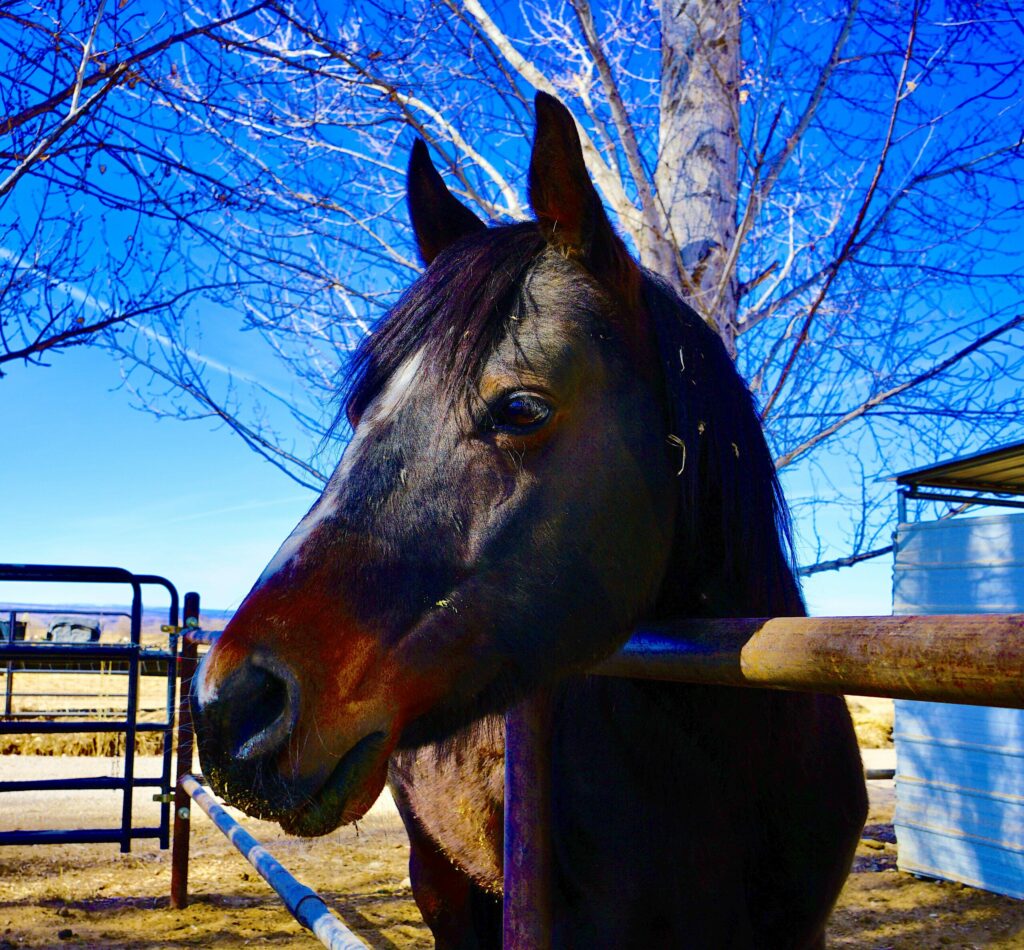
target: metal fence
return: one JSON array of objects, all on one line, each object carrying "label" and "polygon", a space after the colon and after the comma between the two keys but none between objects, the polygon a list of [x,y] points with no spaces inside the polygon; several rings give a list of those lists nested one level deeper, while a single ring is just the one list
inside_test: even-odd
[{"label": "metal fence", "polygon": [[[174,705],[177,680],[177,640],[179,600],[176,588],[166,578],[109,567],[96,567],[0,564],[0,581],[128,585],[132,590],[128,643],[67,643],[18,639],[17,611],[8,611],[11,636],[0,642],[0,663],[6,675],[5,711],[10,713],[13,674],[18,671],[68,672],[99,669],[102,663],[121,667],[127,679],[125,715],[119,719],[66,716],[42,720],[6,715],[0,721],[0,735],[30,735],[64,733],[116,733],[124,736],[123,776],[110,776],[0,781],[0,792],[76,790],[118,790],[122,792],[120,827],[114,828],[23,830],[0,831],[0,846],[13,844],[118,842],[122,852],[130,851],[132,839],[157,838],[162,849],[168,847],[170,834],[171,762],[174,731]],[[168,648],[144,649],[141,643],[142,587],[153,585],[164,588],[170,596]],[[165,718],[157,723],[138,721],[139,681],[145,664],[166,678]],[[162,765],[159,777],[135,776],[135,739],[139,732],[162,733]],[[151,827],[133,827],[132,808],[135,788],[154,788],[159,805],[159,824]]]},{"label": "metal fence", "polygon": [[[594,669],[594,674],[737,687],[766,688],[1024,708],[1024,615],[954,615],[930,616],[689,620],[639,630],[623,649]],[[511,950],[548,950],[551,930],[550,767],[548,755],[552,723],[550,697],[545,692],[519,705],[506,715],[506,769],[504,843],[504,902],[503,945]],[[186,905],[188,807],[178,809],[184,825],[184,849],[178,852],[178,827],[175,831],[176,892],[172,881],[172,905]],[[179,758],[179,796],[202,792],[203,807],[213,803]],[[251,851],[255,841],[239,841],[240,825],[220,825],[239,850],[262,856],[264,850]],[[191,722],[183,705],[180,728],[187,731],[187,764],[191,766]],[[195,650],[194,641],[187,637],[182,657]],[[182,659],[190,677],[195,662]]]},{"label": "metal fence", "polygon": [[[884,696],[902,699],[1024,708],[1024,615],[978,615],[690,620],[640,630],[621,651],[595,668],[596,674],[716,685],[783,689],[824,693]],[[549,701],[545,695],[532,698],[506,715],[506,778],[504,860],[504,947],[546,950],[550,947],[551,914],[550,771],[546,751],[550,745],[551,718]]]}]

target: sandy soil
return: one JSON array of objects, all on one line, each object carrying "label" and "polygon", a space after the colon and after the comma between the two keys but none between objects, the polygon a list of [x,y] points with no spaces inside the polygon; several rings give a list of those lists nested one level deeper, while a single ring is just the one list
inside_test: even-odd
[{"label": "sandy soil", "polygon": [[[896,799],[893,781],[868,782],[872,805],[852,871],[829,926],[828,947],[839,950],[966,950],[1024,948],[1024,902],[949,882],[921,879],[896,870],[897,846],[891,822]],[[891,750],[862,750],[866,768],[880,768],[892,766]]]},{"label": "sandy soil", "polygon": [[[197,809],[193,819],[190,906],[182,912],[168,908],[170,857],[152,842],[136,842],[132,854],[121,855],[114,844],[0,849],[0,950],[22,947],[99,947],[123,950],[188,947],[231,948],[263,944],[285,948],[318,946],[289,916],[266,885]],[[948,883],[922,881],[896,871],[891,829],[893,794],[891,783],[872,783],[873,806],[864,842],[830,929],[830,947],[872,950],[938,950],[942,948],[1024,948],[1024,903]],[[426,948],[433,945],[412,900],[407,874],[407,845],[394,805],[383,799],[361,823],[312,842],[286,838],[274,825],[245,819],[245,824],[300,879],[317,889],[348,925],[373,948]],[[117,793],[6,795],[0,802],[0,828],[114,824],[119,806]],[[110,759],[15,757],[0,757],[0,771],[5,776],[109,774],[118,764]],[[134,810],[147,823],[152,822],[155,806],[141,795]],[[141,759],[139,774],[156,773],[156,759]]]},{"label": "sandy soil", "polygon": [[[174,948],[230,948],[266,944],[283,948],[309,948],[319,945],[286,912],[276,896],[199,809],[193,809],[189,907],[181,911],[169,909],[170,851],[160,851],[155,841],[137,841],[127,856],[108,844],[0,848],[0,950],[16,947]],[[312,841],[287,838],[276,825],[244,818],[246,826],[303,882],[315,888],[344,921],[374,948],[429,948],[433,943],[413,902],[407,874],[408,848],[402,824],[390,799],[382,799],[360,824]],[[0,829],[117,825],[121,796],[115,792],[65,793],[7,793],[0,801]],[[114,774],[120,763],[107,757],[0,756],[0,772],[6,778]],[[132,812],[141,825],[156,824],[156,808],[145,791],[139,793]],[[139,775],[159,774],[158,759],[140,756],[136,768]]]}]

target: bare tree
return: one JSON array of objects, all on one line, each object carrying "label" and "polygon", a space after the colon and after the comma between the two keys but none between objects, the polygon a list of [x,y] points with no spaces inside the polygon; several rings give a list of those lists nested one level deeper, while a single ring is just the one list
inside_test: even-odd
[{"label": "bare tree", "polygon": [[[363,1],[328,13],[274,1],[234,12],[182,12],[180,24],[146,25],[166,39],[205,23],[200,32],[132,65],[134,85],[122,80],[62,132],[61,120],[105,89],[89,36],[125,36],[130,18],[113,31],[103,10],[81,21],[74,46],[51,54],[79,79],[61,79],[66,98],[8,150],[8,178],[25,165],[13,194],[52,215],[35,233],[21,216],[0,250],[10,262],[5,302],[48,297],[54,330],[85,314],[70,288],[91,288],[100,277],[121,290],[118,312],[153,304],[165,322],[155,333],[123,332],[106,340],[126,357],[138,398],[156,410],[221,417],[252,446],[307,485],[323,478],[315,452],[348,351],[418,270],[405,220],[402,175],[413,133],[427,140],[452,189],[491,221],[522,220],[525,144],[534,90],[555,94],[575,112],[593,180],[643,263],[674,285],[719,333],[762,403],[764,422],[795,505],[805,556],[821,565],[857,562],[883,543],[891,522],[890,488],[880,477],[930,458],[1021,435],[1022,321],[1022,114],[1024,27],[1011,0],[935,4],[845,0],[809,7],[757,0],[690,0],[592,5],[587,0],[487,9],[480,0],[414,0],[404,5]],[[130,180],[141,180],[125,214],[144,208],[137,230],[116,229],[168,254],[175,279],[148,287],[129,264],[101,266],[80,248],[98,221],[113,220],[97,165],[126,134],[134,144],[119,147]],[[199,298],[257,333],[295,382],[287,393],[215,372],[198,357]],[[19,115],[50,90],[28,66],[19,75]],[[77,215],[51,211],[85,192],[90,210]],[[158,38],[142,30],[129,49],[147,50]],[[162,189],[149,170],[169,168]]]},{"label": "bare tree", "polygon": [[0,9],[0,40],[4,55],[0,63],[0,206],[3,210],[0,257],[3,268],[0,362],[38,359],[45,353],[91,340],[101,331],[127,324],[145,324],[153,314],[178,311],[193,297],[223,284],[194,275],[164,285],[152,276],[173,269],[186,276],[189,258],[175,227],[187,214],[204,214],[221,197],[197,186],[204,176],[199,155],[179,155],[181,128],[153,116],[148,101],[155,88],[173,85],[182,46],[218,45],[218,31],[266,6],[260,3],[227,16],[191,24],[183,14],[161,16],[152,21],[120,4],[101,1],[91,6],[71,3],[9,4]]}]

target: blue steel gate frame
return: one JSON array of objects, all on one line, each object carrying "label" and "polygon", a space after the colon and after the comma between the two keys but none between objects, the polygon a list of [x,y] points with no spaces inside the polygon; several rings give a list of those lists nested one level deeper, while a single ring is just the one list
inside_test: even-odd
[{"label": "blue steel gate frame", "polygon": [[[121,819],[119,828],[0,831],[0,845],[119,842],[121,852],[130,852],[132,839],[158,838],[160,848],[167,849],[170,837],[170,804],[174,789],[171,767],[177,675],[179,597],[176,587],[164,577],[147,574],[134,574],[121,568],[56,565],[0,564],[0,581],[123,584],[132,587],[129,644],[80,644],[14,640],[15,624],[11,624],[10,638],[0,642],[0,655],[8,680],[16,666],[57,670],[79,661],[118,661],[127,663],[128,684],[126,717],[121,721],[97,720],[15,722],[0,718],[0,735],[113,732],[125,735],[124,776],[0,781],[0,792],[110,789],[122,791]],[[142,586],[159,585],[170,593],[168,649],[143,650],[141,643]],[[166,718],[160,722],[138,722],[139,679],[143,662],[166,664],[167,692]],[[163,734],[162,768],[160,777],[135,778],[135,739],[138,732],[159,732]],[[160,818],[157,827],[132,828],[132,806],[134,789],[142,787],[159,788]]]}]

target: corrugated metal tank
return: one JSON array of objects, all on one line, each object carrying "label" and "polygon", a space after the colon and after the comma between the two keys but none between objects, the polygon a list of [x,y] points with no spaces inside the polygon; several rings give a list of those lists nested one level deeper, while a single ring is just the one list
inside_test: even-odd
[{"label": "corrugated metal tank", "polygon": [[[1024,898],[1024,710],[896,701],[894,738],[897,757],[895,829],[898,841],[898,866],[905,871],[956,881],[1017,898]],[[897,534],[893,590],[894,614],[996,613],[1024,611],[1024,515],[1011,514],[900,525]]]}]

